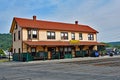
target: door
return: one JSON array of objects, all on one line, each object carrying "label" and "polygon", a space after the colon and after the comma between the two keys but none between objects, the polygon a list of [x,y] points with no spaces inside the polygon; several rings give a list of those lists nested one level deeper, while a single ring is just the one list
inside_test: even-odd
[{"label": "door", "polygon": [[60,54],[60,58],[63,59],[64,57],[64,48],[62,47],[59,48]]},{"label": "door", "polygon": [[35,58],[36,54],[36,49],[37,48],[33,47],[31,49],[32,56],[34,56]]},{"label": "door", "polygon": [[54,47],[50,47],[49,46],[48,51],[50,51],[51,55],[51,58],[54,59],[55,59],[56,53],[56,48]]}]

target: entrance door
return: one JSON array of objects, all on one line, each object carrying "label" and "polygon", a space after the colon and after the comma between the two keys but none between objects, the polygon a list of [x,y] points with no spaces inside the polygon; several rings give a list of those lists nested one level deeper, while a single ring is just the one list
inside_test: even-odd
[{"label": "entrance door", "polygon": [[33,47],[31,49],[32,56],[36,56],[36,49],[37,48]]},{"label": "entrance door", "polygon": [[59,48],[60,54],[60,58],[63,59],[64,57],[64,48],[62,47]]},{"label": "entrance door", "polygon": [[55,59],[56,52],[56,48],[54,47],[50,47],[49,46],[48,51],[50,51],[51,55],[51,58],[54,59]]},{"label": "entrance door", "polygon": [[65,53],[64,58],[72,58],[72,48],[70,47],[64,47],[64,51]]}]

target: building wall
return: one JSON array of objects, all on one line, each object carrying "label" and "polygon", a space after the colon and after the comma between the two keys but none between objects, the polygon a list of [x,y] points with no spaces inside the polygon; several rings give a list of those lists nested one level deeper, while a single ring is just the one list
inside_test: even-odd
[{"label": "building wall", "polygon": [[[20,52],[22,52],[22,39],[21,35],[22,37],[21,27],[19,27],[19,24],[16,30],[15,28],[12,35],[13,35],[13,53],[18,53],[19,53],[19,49],[20,47]],[[20,31],[20,41],[18,38],[18,31]],[[15,34],[15,38],[16,36],[15,40],[16,39],[14,42],[14,32]],[[15,49],[15,52],[14,51]]]},{"label": "building wall", "polygon": [[[39,30],[38,34],[39,33],[38,37],[39,35],[38,39],[34,40],[31,41],[48,41],[47,38],[47,30]],[[55,31],[56,37],[56,39],[49,40],[51,39],[48,40],[50,41],[62,41],[61,38],[61,32],[67,32],[65,31]],[[84,39],[79,41],[98,41],[96,40],[97,38],[97,37],[95,33],[94,34],[94,40],[88,40],[88,33],[82,33],[83,38]],[[26,29],[22,29],[23,36],[21,37],[23,37],[23,41],[26,41],[27,39],[27,30]],[[75,40],[79,40],[79,32],[75,32]],[[68,40],[64,40],[66,41],[70,41],[71,39],[71,33],[73,32],[68,32]],[[49,29],[48,31],[50,31]]]},{"label": "building wall", "polygon": [[22,39],[23,41],[27,40],[27,29],[22,29],[22,34],[23,32]]}]

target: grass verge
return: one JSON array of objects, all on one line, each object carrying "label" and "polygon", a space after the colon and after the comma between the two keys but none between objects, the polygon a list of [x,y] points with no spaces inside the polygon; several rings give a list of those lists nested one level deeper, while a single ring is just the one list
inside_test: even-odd
[{"label": "grass verge", "polygon": [[8,62],[10,60],[6,59],[0,59],[0,63],[4,62]]}]

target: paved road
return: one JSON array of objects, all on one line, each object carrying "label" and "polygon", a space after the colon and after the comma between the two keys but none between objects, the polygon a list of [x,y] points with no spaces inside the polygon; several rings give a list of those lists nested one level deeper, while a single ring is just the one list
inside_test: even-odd
[{"label": "paved road", "polygon": [[33,64],[35,65],[30,64],[24,65],[26,64],[6,65],[0,64],[0,80],[120,80],[120,58],[109,58],[111,59],[107,59],[91,60],[81,61],[65,62],[53,63],[49,63]]}]

